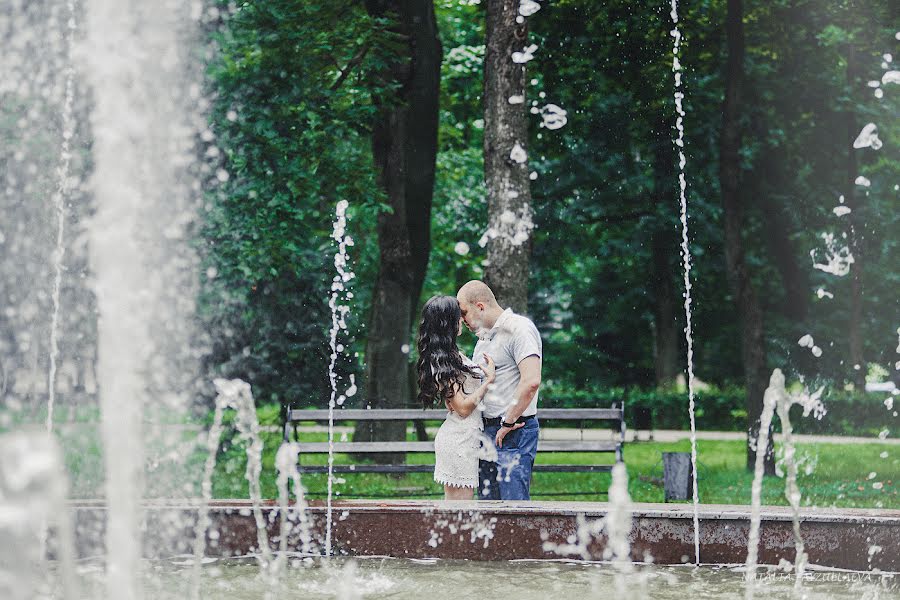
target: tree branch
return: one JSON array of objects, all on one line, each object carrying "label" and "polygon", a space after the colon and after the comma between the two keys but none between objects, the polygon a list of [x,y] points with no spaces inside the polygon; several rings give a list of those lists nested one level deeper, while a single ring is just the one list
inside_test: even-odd
[{"label": "tree branch", "polygon": [[614,215],[605,215],[601,216],[601,220],[608,223],[618,223],[653,215],[653,211],[647,210],[639,211]]},{"label": "tree branch", "polygon": [[342,85],[354,68],[358,66],[364,59],[371,46],[367,44],[359,50],[355,56],[350,61],[345,68],[341,71],[340,75],[330,88],[330,91],[335,91]]}]

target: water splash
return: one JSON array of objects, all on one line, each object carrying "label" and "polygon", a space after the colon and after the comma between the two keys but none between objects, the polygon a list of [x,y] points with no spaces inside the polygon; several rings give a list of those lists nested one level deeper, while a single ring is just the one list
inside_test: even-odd
[{"label": "water splash", "polygon": [[630,583],[628,576],[634,569],[630,556],[630,545],[628,539],[632,526],[632,512],[631,501],[628,491],[628,479],[627,470],[624,463],[615,463],[612,472],[612,481],[608,493],[610,504],[610,510],[606,517],[607,546],[604,550],[604,559],[611,560],[616,571],[615,580],[617,597],[622,598],[626,597]]},{"label": "water splash", "polygon": [[528,17],[536,13],[541,9],[541,5],[537,2],[533,0],[520,0],[518,11],[520,15],[524,17]]},{"label": "water splash", "polygon": [[534,228],[533,215],[530,205],[524,204],[521,208],[521,212],[517,214],[510,210],[503,211],[492,225],[484,232],[478,242],[479,247],[485,247],[489,241],[498,238],[503,238],[506,243],[516,247],[523,245],[528,241]]},{"label": "water splash", "polygon": [[521,145],[517,142],[512,149],[510,153],[510,159],[519,164],[524,164],[527,160],[527,153]]},{"label": "water splash", "polygon": [[864,127],[852,145],[854,149],[858,149],[870,147],[874,150],[877,150],[881,148],[883,144],[879,138],[877,132],[877,126],[873,123],[867,123]]},{"label": "water splash", "polygon": [[684,307],[686,320],[685,335],[687,346],[687,379],[691,437],[692,486],[695,565],[700,563],[699,527],[699,500],[697,478],[697,444],[695,410],[695,381],[693,365],[693,349],[691,299],[691,255],[689,245],[689,235],[685,169],[686,161],[684,150],[684,121],[685,113],[683,105],[684,94],[681,90],[682,82],[682,67],[679,60],[679,56],[682,37],[678,25],[679,20],[677,0],[671,0],[671,10],[670,14],[674,27],[670,34],[674,38],[673,47],[674,98],[677,112],[676,126],[678,133],[675,143],[678,147],[679,167],[679,185],[680,217],[682,234],[681,241],[681,253],[683,265],[684,291]]},{"label": "water splash", "polygon": [[74,87],[75,71],[72,56],[75,32],[77,27],[75,0],[67,0],[68,18],[66,28],[66,51],[69,61],[65,70],[65,98],[62,113],[62,142],[57,176],[58,180],[57,190],[52,197],[57,220],[56,244],[53,256],[54,268],[54,280],[52,292],[52,308],[50,330],[50,362],[48,374],[48,402],[46,428],[48,432],[52,431],[55,399],[55,385],[59,347],[59,321],[60,295],[65,247],[64,242],[64,231],[66,215],[65,202],[68,196],[71,160],[71,141],[74,136],[75,124],[73,105],[74,101]]},{"label": "water splash", "polygon": [[807,561],[804,542],[800,530],[799,510],[801,495],[796,482],[797,466],[789,412],[794,404],[802,406],[804,418],[811,414],[818,420],[827,412],[820,399],[824,387],[812,393],[789,394],[785,387],[785,379],[780,369],[775,369],[771,375],[769,385],[764,394],[759,434],[756,444],[754,476],[751,488],[751,515],[746,566],[746,576],[747,584],[745,595],[748,600],[754,598],[758,556],[759,534],[761,518],[761,496],[765,457],[767,451],[771,424],[775,413],[780,417],[784,439],[784,460],[787,467],[787,476],[785,486],[785,495],[791,507],[796,556],[794,565],[797,588],[801,585]]},{"label": "water splash", "polygon": [[840,205],[833,208],[833,213],[838,217],[847,215],[847,214],[851,213],[851,208],[844,205]]},{"label": "water splash", "polygon": [[[460,537],[467,535],[471,544],[481,543],[482,548],[488,548],[494,537],[494,533],[498,519],[494,517],[487,517],[480,512],[470,510],[465,513],[461,511],[434,519],[429,539],[427,543],[430,547],[434,548],[443,543],[445,535],[449,538]],[[425,515],[431,517],[434,511],[424,511]]]},{"label": "water splash", "polygon": [[[792,427],[789,416],[789,410],[794,401],[789,398],[776,404],[777,412],[782,425],[782,429],[784,453],[784,459],[787,469],[785,484],[785,494],[791,507],[792,521],[796,552],[794,566],[796,574],[795,587],[800,588],[807,562],[807,556],[805,552],[805,544],[800,529],[799,510],[801,495],[797,482],[797,462],[795,458],[796,451],[792,434]],[[782,397],[787,398],[785,393]]]},{"label": "water splash", "polygon": [[806,334],[800,338],[797,343],[802,347],[810,348],[811,352],[816,358],[821,357],[822,353],[822,350],[819,346],[815,345],[813,338],[810,334]]},{"label": "water splash", "polygon": [[41,596],[33,586],[47,575],[49,568],[46,554],[48,523],[55,526],[54,546],[59,571],[62,597],[68,600],[80,597],[74,570],[74,534],[70,514],[66,506],[68,479],[63,467],[62,453],[54,437],[44,432],[18,431],[0,435],[0,538],[3,542],[0,546],[0,596],[13,600],[29,600]]},{"label": "water splash", "polygon": [[746,562],[746,579],[748,584],[746,590],[746,599],[753,599],[758,558],[758,554],[761,501],[761,493],[766,450],[768,446],[770,429],[778,396],[778,379],[783,389],[784,380],[780,370],[775,370],[770,379],[770,384],[765,393],[763,401],[763,409],[760,419],[759,434],[756,441],[756,452],[753,481],[751,487],[751,509],[750,530],[748,536],[748,552]]},{"label": "water splash", "polygon": [[332,325],[330,331],[330,347],[329,378],[331,393],[328,408],[329,412],[328,425],[328,442],[329,446],[328,457],[325,543],[325,556],[331,556],[332,550],[331,534],[333,518],[332,500],[334,480],[333,470],[334,456],[334,410],[337,403],[337,376],[335,368],[339,352],[337,339],[340,331],[347,331],[346,318],[350,309],[349,305],[339,303],[341,294],[347,292],[347,285],[356,276],[348,268],[349,262],[347,248],[354,245],[353,238],[346,233],[348,201],[342,200],[337,203],[333,227],[332,238],[339,245],[334,257],[334,266],[337,274],[333,278],[329,302],[332,318]]},{"label": "water splash", "polygon": [[813,261],[813,267],[819,270],[838,276],[845,276],[850,272],[850,267],[855,261],[848,246],[837,247],[836,235],[826,232],[821,234],[821,236],[825,244],[824,255],[824,262],[817,262],[820,249],[814,249],[810,250],[810,256]]},{"label": "water splash", "polygon": [[561,128],[567,124],[567,111],[555,104],[549,103],[539,110],[542,118],[540,126],[552,130],[556,130]]},{"label": "water splash", "polygon": [[195,530],[192,590],[192,599],[197,600],[200,596],[200,571],[206,548],[206,536],[210,523],[208,506],[212,496],[212,478],[223,428],[224,411],[229,408],[236,411],[235,425],[240,439],[246,442],[247,464],[245,474],[248,483],[252,509],[257,529],[258,559],[262,571],[268,570],[272,563],[272,559],[265,522],[261,507],[260,475],[262,470],[262,457],[263,443],[259,434],[259,425],[249,383],[239,379],[215,379],[214,384],[218,394],[216,398],[213,422],[207,437],[207,453],[201,486],[201,498]]},{"label": "water splash", "polygon": [[[284,569],[287,553],[287,544],[288,538],[293,528],[292,522],[297,521],[300,534],[301,548],[301,553],[306,556],[313,552],[314,546],[311,525],[305,499],[305,491],[298,468],[298,459],[300,451],[299,444],[292,442],[284,442],[276,453],[275,464],[278,471],[276,483],[279,494],[279,511],[280,521],[279,544],[279,554],[275,563],[275,571],[280,572]],[[290,495],[289,481],[295,495],[295,501],[292,512],[289,506]]]},{"label": "water splash", "polygon": [[629,592],[635,581],[630,576],[635,570],[630,556],[631,550],[628,538],[633,525],[631,500],[628,490],[628,476],[624,462],[613,465],[611,486],[608,491],[609,509],[606,515],[598,519],[589,520],[580,514],[576,515],[576,533],[564,543],[551,542],[547,531],[541,532],[543,550],[562,556],[577,556],[584,560],[589,561],[595,558],[591,550],[592,543],[605,533],[607,537],[602,556],[603,560],[611,561],[615,571],[616,598],[626,598],[632,596]]},{"label": "water splash", "polygon": [[534,58],[534,54],[538,48],[537,44],[532,44],[522,49],[522,51],[517,51],[513,52],[511,57],[513,62],[519,64],[524,64],[530,61]]}]

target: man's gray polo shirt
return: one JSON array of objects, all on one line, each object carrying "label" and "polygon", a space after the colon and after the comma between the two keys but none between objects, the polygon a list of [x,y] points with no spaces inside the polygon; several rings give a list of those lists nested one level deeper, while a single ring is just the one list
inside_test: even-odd
[{"label": "man's gray polo shirt", "polygon": [[[510,309],[506,309],[498,319],[492,329],[481,334],[473,352],[473,359],[478,365],[484,362],[483,354],[489,354],[496,364],[496,376],[492,387],[487,393],[483,403],[485,417],[492,418],[504,415],[508,407],[516,402],[515,391],[521,379],[518,365],[524,358],[534,355],[542,358],[542,343],[540,335],[534,323],[526,317],[516,314]],[[531,402],[522,415],[527,416],[536,414],[539,393],[535,393]]]}]

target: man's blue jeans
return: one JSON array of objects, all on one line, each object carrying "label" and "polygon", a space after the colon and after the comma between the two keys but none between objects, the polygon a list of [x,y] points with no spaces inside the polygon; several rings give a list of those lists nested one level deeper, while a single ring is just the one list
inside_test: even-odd
[{"label": "man's blue jeans", "polygon": [[[510,431],[505,437],[501,448],[498,448],[498,462],[479,461],[479,481],[478,498],[485,500],[529,500],[532,469],[535,460],[539,434],[539,423],[536,417],[525,422],[523,427]],[[501,426],[485,426],[484,434],[493,441]]]}]

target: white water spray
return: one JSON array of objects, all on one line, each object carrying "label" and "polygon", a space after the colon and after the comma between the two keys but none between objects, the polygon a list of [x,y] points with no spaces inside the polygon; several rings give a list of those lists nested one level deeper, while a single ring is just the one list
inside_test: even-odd
[{"label": "white water spray", "polygon": [[142,597],[142,536],[145,454],[153,455],[155,445],[145,450],[145,436],[161,435],[162,429],[152,416],[178,417],[191,399],[187,386],[173,381],[179,374],[190,373],[191,349],[187,316],[193,311],[194,260],[182,242],[193,217],[193,187],[189,169],[195,160],[192,112],[201,103],[199,87],[185,85],[191,60],[183,38],[194,30],[185,3],[172,0],[154,6],[137,0],[93,0],[85,5],[86,41],[74,52],[84,63],[87,84],[92,90],[93,173],[91,182],[96,211],[89,224],[88,244],[98,309],[97,374],[101,412],[107,512],[106,549],[106,596],[120,600],[135,600]]},{"label": "white water spray", "polygon": [[[833,234],[825,231],[821,236],[825,244],[824,254],[825,262],[818,262],[820,249],[815,248],[809,251],[812,259],[814,268],[840,277],[846,276],[850,271],[851,265],[854,264],[855,260],[848,246],[839,247],[837,237]],[[851,223],[851,234],[853,234],[853,228]]]},{"label": "white water spray", "polygon": [[627,470],[624,463],[615,463],[612,472],[612,480],[608,493],[610,504],[610,509],[605,519],[605,528],[608,536],[607,545],[604,551],[604,559],[611,560],[616,572],[615,576],[616,594],[617,598],[625,598],[629,596],[628,592],[631,582],[628,577],[634,570],[630,555],[630,545],[628,537],[632,527],[632,513],[631,500],[628,490],[628,479]]},{"label": "white water spray", "polygon": [[[292,521],[297,521],[300,532],[301,553],[308,556],[313,550],[313,545],[311,523],[307,511],[307,505],[305,499],[305,489],[302,484],[298,466],[298,460],[300,449],[298,443],[284,442],[279,448],[276,454],[275,462],[278,473],[276,483],[279,494],[279,516],[280,520],[279,555],[275,563],[275,570],[281,573],[286,562],[288,537],[293,529]],[[296,500],[292,512],[289,505],[290,495],[289,484],[293,488]]]},{"label": "white water spray", "polygon": [[44,596],[35,585],[51,571],[47,550],[48,544],[48,525],[55,526],[52,546],[56,559],[61,599],[70,600],[81,598],[75,573],[74,535],[71,513],[67,508],[68,479],[59,445],[53,436],[43,432],[22,430],[0,435],[0,540],[0,595],[6,600],[30,600]]},{"label": "white water spray", "polygon": [[55,385],[59,348],[58,338],[61,283],[62,279],[62,265],[65,251],[64,238],[64,230],[66,214],[65,203],[69,190],[69,177],[71,161],[71,141],[74,136],[75,123],[73,107],[74,99],[74,82],[75,72],[72,56],[74,37],[77,25],[75,0],[67,0],[68,18],[66,28],[66,46],[68,61],[65,72],[65,96],[62,114],[62,140],[58,173],[58,186],[53,198],[54,208],[57,219],[57,230],[54,256],[54,281],[52,293],[52,310],[50,330],[50,362],[48,374],[48,408],[46,426],[48,432],[52,431],[55,399]]},{"label": "white water spray", "polygon": [[628,490],[628,475],[625,463],[618,463],[613,466],[611,484],[609,490],[609,510],[604,517],[593,520],[586,520],[582,514],[576,515],[576,533],[564,543],[549,542],[549,533],[545,531],[541,533],[543,550],[562,556],[577,556],[586,561],[595,560],[591,547],[595,540],[605,533],[606,541],[602,556],[603,560],[611,561],[615,571],[616,598],[628,598],[633,596],[633,590],[629,589],[636,581],[630,577],[634,570],[634,566],[631,560],[631,548],[628,539],[633,524],[631,500]]},{"label": "white water spray", "polygon": [[812,415],[816,418],[821,418],[826,412],[820,400],[824,387],[813,393],[788,394],[785,387],[785,379],[780,369],[775,369],[771,375],[769,385],[764,394],[759,434],[756,444],[756,451],[754,477],[751,489],[751,514],[746,571],[747,586],[745,592],[746,598],[750,600],[754,596],[758,554],[762,485],[765,457],[768,448],[769,434],[773,417],[777,413],[781,421],[785,447],[784,459],[787,466],[787,476],[785,486],[785,495],[791,505],[794,538],[796,551],[795,566],[796,576],[795,587],[801,585],[807,561],[804,542],[800,532],[799,508],[801,497],[796,481],[797,467],[789,411],[794,404],[802,406],[804,416]]},{"label": "white water spray", "polygon": [[684,305],[686,321],[685,332],[687,347],[687,379],[689,403],[692,476],[694,541],[695,551],[695,565],[700,563],[698,494],[697,475],[697,444],[695,414],[695,398],[693,360],[692,316],[691,309],[691,256],[689,246],[689,232],[687,211],[684,142],[684,121],[685,113],[683,105],[684,94],[681,90],[682,82],[682,69],[679,59],[680,46],[682,37],[678,25],[678,9],[677,0],[671,0],[671,14],[674,28],[670,33],[674,39],[673,50],[674,96],[677,114],[676,127],[679,134],[675,142],[678,147],[679,165],[679,180],[680,218],[682,229],[681,250],[685,290],[684,295]]},{"label": "white water spray", "polygon": [[782,390],[784,383],[784,378],[780,371],[776,369],[770,379],[770,384],[764,395],[759,432],[756,442],[756,452],[754,472],[754,477],[751,487],[751,509],[750,530],[748,536],[748,546],[746,579],[748,584],[746,590],[746,596],[748,600],[753,598],[754,586],[758,557],[762,481],[764,472],[765,453],[768,447],[771,424],[779,394],[779,379]]},{"label": "white water spray", "polygon": [[97,275],[95,288],[98,308],[98,373],[105,463],[108,516],[106,540],[108,597],[133,600],[143,597],[140,587],[141,510],[139,505],[143,490],[142,410],[146,388],[140,374],[147,363],[149,342],[148,321],[144,318],[149,278],[135,237],[138,232],[146,185],[140,151],[149,135],[147,97],[137,83],[142,81],[140,55],[153,50],[140,48],[140,38],[131,33],[137,29],[129,3],[112,0],[88,2],[86,13],[90,61],[88,71],[96,98],[93,116],[95,170],[92,178],[98,210],[92,224],[91,263]]},{"label": "white water spray", "polygon": [[337,203],[332,237],[338,244],[338,249],[334,256],[334,265],[337,273],[333,279],[329,304],[332,316],[332,326],[330,332],[330,348],[329,379],[332,393],[329,400],[328,439],[329,446],[328,459],[326,517],[325,556],[331,556],[331,550],[332,506],[334,447],[334,409],[338,402],[336,364],[339,352],[337,339],[339,332],[346,329],[346,317],[349,312],[349,306],[345,304],[338,304],[341,294],[346,291],[346,286],[355,276],[348,268],[348,259],[347,248],[353,245],[352,237],[346,234],[346,211],[349,204],[345,199]]},{"label": "white water spray", "polygon": [[796,552],[795,563],[795,570],[796,574],[795,587],[800,588],[807,563],[807,556],[805,552],[805,544],[800,531],[799,510],[801,494],[797,485],[797,464],[795,456],[796,451],[792,434],[792,427],[789,416],[789,410],[794,401],[784,393],[785,400],[777,403],[776,408],[782,427],[784,450],[784,459],[787,469],[785,485],[785,494],[791,507],[792,515],[792,521]]},{"label": "white water spray", "polygon": [[210,523],[208,508],[212,495],[212,478],[223,427],[223,418],[225,409],[232,409],[236,411],[235,425],[241,439],[246,442],[247,465],[245,475],[248,482],[252,509],[257,529],[258,557],[261,569],[266,570],[273,564],[265,522],[261,507],[260,475],[262,470],[262,459],[263,443],[259,434],[259,426],[254,402],[249,384],[239,379],[215,379],[214,384],[218,393],[215,403],[214,419],[207,438],[207,454],[201,486],[201,499],[195,531],[192,594],[194,600],[200,599],[200,573],[206,547],[206,536]]}]

